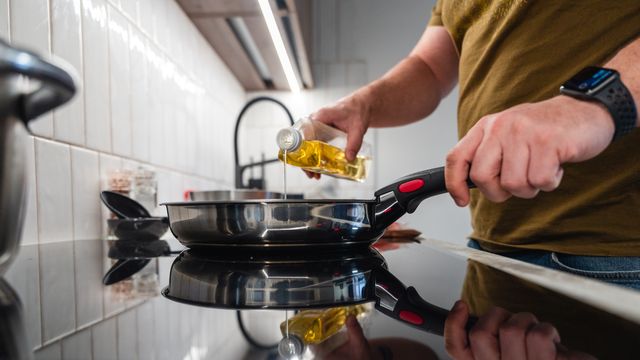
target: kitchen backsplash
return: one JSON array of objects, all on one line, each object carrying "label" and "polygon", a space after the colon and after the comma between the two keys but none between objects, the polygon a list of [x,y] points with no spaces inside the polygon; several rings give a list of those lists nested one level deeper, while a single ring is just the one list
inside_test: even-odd
[{"label": "kitchen backsplash", "polygon": [[[145,167],[158,173],[158,202],[181,200],[185,189],[227,189],[233,186],[232,134],[236,115],[246,98],[246,93],[175,2],[168,0],[0,0],[0,37],[41,54],[64,59],[75,69],[79,91],[69,104],[33,122],[28,154],[28,203],[21,252],[6,276],[23,301],[29,339],[38,359],[67,359],[203,358],[224,349],[230,359],[245,347],[238,332],[234,312],[210,310],[176,304],[160,298],[144,301],[115,300],[101,284],[106,249],[90,245],[105,234],[104,220],[109,214],[99,202],[99,191],[106,187],[107,174],[114,169]],[[160,261],[161,283],[166,281],[169,261]]]}]

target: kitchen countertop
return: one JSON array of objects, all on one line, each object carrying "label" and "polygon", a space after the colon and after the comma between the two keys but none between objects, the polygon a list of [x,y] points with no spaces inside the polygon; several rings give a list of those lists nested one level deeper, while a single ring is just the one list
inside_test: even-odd
[{"label": "kitchen countertop", "polygon": [[[459,298],[466,300],[475,314],[483,314],[490,306],[500,306],[512,312],[531,312],[541,320],[554,324],[559,330],[563,344],[570,348],[594,354],[601,358],[625,358],[635,350],[640,334],[640,292],[535,266],[484,252],[453,245],[446,242],[422,238],[420,242],[385,243],[380,249],[389,270],[406,286],[413,286],[426,301],[447,309]],[[104,254],[104,263],[98,266],[104,273],[114,261],[106,258],[108,247],[115,243],[97,240],[24,246],[22,252],[37,251],[42,258],[44,254],[61,254],[68,248],[73,248],[70,268],[63,260],[44,269],[40,259],[40,273],[56,281],[56,287],[74,287],[77,292],[86,291],[89,296],[102,288],[102,284],[96,284],[96,276],[88,283],[79,274],[96,273],[96,265],[83,259],[82,253],[94,253],[99,250]],[[119,295],[126,302],[122,309],[133,307],[147,299],[157,297],[160,289],[168,284],[170,266],[174,256],[167,254],[158,261],[152,261],[146,270],[147,274],[158,272],[158,278],[149,277],[143,292],[134,287],[146,284],[138,278],[125,284],[117,284],[106,289],[104,307],[112,306]],[[430,345],[441,358],[445,356],[442,337],[422,332],[376,312],[364,332],[371,338],[390,336],[409,338]],[[11,266],[19,271],[26,269],[29,257],[22,256]],[[278,321],[272,323],[274,340],[279,337]],[[69,275],[75,274],[75,280],[63,280],[63,269]],[[15,272],[8,281],[15,286],[16,278]],[[66,306],[62,300],[59,305],[47,304],[43,307]],[[28,305],[34,300],[23,297],[22,302]],[[64,338],[67,334],[55,339],[51,339],[50,343]],[[146,328],[139,322],[138,329]],[[214,310],[226,313],[231,310]],[[169,301],[164,298],[153,301]],[[147,285],[156,286],[155,290]]]}]

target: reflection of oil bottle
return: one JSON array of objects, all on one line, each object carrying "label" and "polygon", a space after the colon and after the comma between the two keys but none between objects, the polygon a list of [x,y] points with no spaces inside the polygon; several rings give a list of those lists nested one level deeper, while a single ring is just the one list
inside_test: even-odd
[{"label": "reflection of oil bottle", "polygon": [[302,310],[288,320],[281,323],[280,329],[283,336],[283,340],[280,345],[280,351],[283,356],[301,355],[306,346],[321,343],[336,334],[344,325],[348,316],[353,315],[361,319],[369,313],[372,308],[370,304],[361,304],[357,305],[345,306],[325,309]]},{"label": "reflection of oil bottle", "polygon": [[344,132],[322,123],[305,118],[296,122],[292,127],[281,130],[277,136],[277,143],[280,148],[279,159],[291,165],[297,166],[309,171],[328,175],[340,178],[358,181],[364,181],[367,175],[367,168],[370,157],[370,146],[364,142],[355,160],[348,162],[343,150],[346,145],[347,136]]}]

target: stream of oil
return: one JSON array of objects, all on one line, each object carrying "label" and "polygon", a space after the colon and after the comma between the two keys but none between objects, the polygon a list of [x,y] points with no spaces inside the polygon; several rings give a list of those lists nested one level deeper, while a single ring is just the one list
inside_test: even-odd
[{"label": "stream of oil", "polygon": [[286,201],[287,197],[287,150],[284,150],[284,154],[283,169],[283,192],[284,198]]}]

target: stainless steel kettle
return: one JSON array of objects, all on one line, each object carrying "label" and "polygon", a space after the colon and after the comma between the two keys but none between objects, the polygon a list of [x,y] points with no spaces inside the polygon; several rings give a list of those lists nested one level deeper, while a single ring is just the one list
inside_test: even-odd
[{"label": "stainless steel kettle", "polygon": [[16,252],[21,236],[25,206],[26,175],[25,160],[28,131],[27,122],[71,100],[76,90],[72,77],[59,67],[48,62],[31,52],[13,47],[0,39],[0,275],[3,274]]}]

